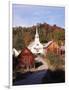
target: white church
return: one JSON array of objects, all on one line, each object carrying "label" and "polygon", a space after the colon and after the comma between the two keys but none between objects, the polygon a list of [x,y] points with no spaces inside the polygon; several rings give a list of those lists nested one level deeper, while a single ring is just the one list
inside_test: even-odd
[{"label": "white church", "polygon": [[43,55],[47,52],[46,51],[44,48],[46,48],[54,41],[49,41],[49,42],[44,44],[40,43],[38,31],[37,26],[36,28],[36,32],[34,41],[29,44],[28,49],[31,50],[32,53],[36,55],[40,54]]},{"label": "white church", "polygon": [[37,26],[36,28],[36,32],[34,41],[29,44],[28,49],[30,49],[32,53],[37,54],[44,54],[43,45],[40,43],[38,31]]}]

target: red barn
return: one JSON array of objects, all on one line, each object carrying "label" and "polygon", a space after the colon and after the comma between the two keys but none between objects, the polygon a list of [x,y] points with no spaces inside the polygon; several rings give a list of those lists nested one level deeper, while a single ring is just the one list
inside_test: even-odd
[{"label": "red barn", "polygon": [[35,57],[32,53],[28,48],[26,48],[22,50],[18,57],[20,67],[22,67],[28,69],[29,69],[35,66]]}]

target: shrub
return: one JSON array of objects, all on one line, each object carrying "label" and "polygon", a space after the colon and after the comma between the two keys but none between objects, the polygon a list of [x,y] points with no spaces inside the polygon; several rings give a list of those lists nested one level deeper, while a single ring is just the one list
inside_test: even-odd
[{"label": "shrub", "polygon": [[46,57],[48,60],[49,64],[49,68],[56,69],[60,69],[58,68],[63,69],[64,69],[64,63],[65,65],[64,60],[62,60],[61,56],[56,54],[57,53],[49,52],[48,52]]}]

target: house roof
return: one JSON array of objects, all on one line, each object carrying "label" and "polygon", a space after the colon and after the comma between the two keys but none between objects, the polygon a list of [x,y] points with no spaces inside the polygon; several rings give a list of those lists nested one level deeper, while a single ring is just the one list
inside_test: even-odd
[{"label": "house roof", "polygon": [[52,41],[47,42],[49,43],[43,44],[44,49],[45,48],[46,48],[53,43],[53,39]]},{"label": "house roof", "polygon": [[16,56],[20,55],[19,54],[19,53],[14,47],[12,50],[12,54]]}]

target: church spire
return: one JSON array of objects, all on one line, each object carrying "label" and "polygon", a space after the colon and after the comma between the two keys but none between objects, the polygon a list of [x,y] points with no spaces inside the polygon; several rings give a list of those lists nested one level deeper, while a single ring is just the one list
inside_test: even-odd
[{"label": "church spire", "polygon": [[44,54],[43,45],[40,43],[38,31],[38,27],[36,25],[36,28],[35,39],[33,43],[32,42],[32,46],[30,46],[31,52],[35,54]]},{"label": "church spire", "polygon": [[36,36],[40,36],[38,34],[38,30],[36,26]]},{"label": "church spire", "polygon": [[36,32],[35,37],[35,41],[39,42],[39,36],[37,26],[36,28]]}]

